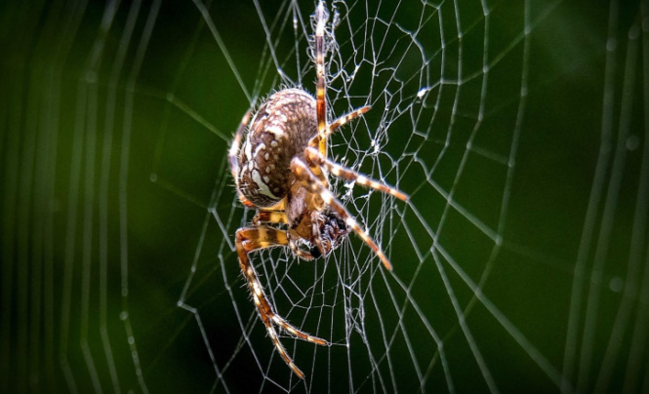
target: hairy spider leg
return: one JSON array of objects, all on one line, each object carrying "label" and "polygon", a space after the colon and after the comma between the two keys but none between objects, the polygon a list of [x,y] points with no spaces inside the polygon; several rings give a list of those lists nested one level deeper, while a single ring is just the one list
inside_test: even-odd
[{"label": "hairy spider leg", "polygon": [[[369,111],[371,107],[367,106],[358,109],[352,112],[342,116],[337,119],[331,124],[326,126],[324,134],[324,139],[320,139],[320,135],[318,134],[311,138],[307,147],[314,148],[319,145],[319,142],[325,141],[325,153],[321,149],[320,152],[322,157],[326,158],[326,140],[335,130],[354,119]],[[311,166],[311,170],[326,188],[328,185],[328,181],[326,177],[318,166]]]},{"label": "hairy spider leg", "polygon": [[314,148],[307,147],[305,151],[305,156],[311,167],[324,167],[335,176],[344,178],[350,181],[354,181],[359,184],[385,193],[391,195],[404,201],[407,201],[409,197],[404,193],[386,184],[369,178],[352,170],[346,168],[322,156],[319,151]]},{"label": "hairy spider leg", "polygon": [[315,41],[316,73],[317,77],[316,86],[316,95],[317,125],[318,131],[317,135],[312,138],[308,145],[313,147],[317,146],[324,157],[327,157],[327,136],[331,135],[336,129],[370,110],[369,106],[363,107],[356,110],[335,120],[332,124],[327,125],[326,116],[326,99],[325,95],[326,91],[325,66],[324,61],[325,56],[324,37],[325,26],[328,17],[325,10],[323,2],[321,0],[316,7],[316,26]]},{"label": "hairy spider leg", "polygon": [[374,252],[380,259],[387,270],[392,271],[391,264],[381,249],[358,223],[337,198],[323,184],[310,169],[307,164],[297,157],[292,159],[290,167],[296,178],[307,190],[320,196],[325,203],[336,211],[336,212],[345,222]]},{"label": "hairy spider leg", "polygon": [[[285,212],[281,211],[258,211],[254,217],[252,221],[254,225],[258,225],[262,223],[286,224],[288,221]],[[290,237],[288,237],[288,244],[292,251],[296,255],[304,260],[312,260],[313,256],[309,253],[305,251],[300,249],[295,241]]]},{"label": "hairy spider leg", "polygon": [[[331,124],[326,126],[324,135],[324,139],[321,140],[319,134],[317,134],[309,140],[308,147],[314,149],[321,141],[325,141],[325,153],[320,149],[321,156],[326,159],[326,140],[334,131],[345,124],[369,111],[372,107],[365,106],[340,117]],[[320,166],[309,166],[314,174],[322,183],[324,187],[328,187],[328,179],[322,171]]]},{"label": "hairy spider leg", "polygon": [[364,106],[353,111],[338,118],[331,123],[328,127],[325,134],[325,138],[327,138],[335,132],[339,128],[344,125],[368,112],[372,108],[369,106]]},{"label": "hairy spider leg", "polygon": [[285,212],[276,211],[258,211],[254,217],[252,221],[255,226],[261,223],[278,223],[287,224],[287,219]]},{"label": "hairy spider leg", "polygon": [[316,8],[315,57],[316,55],[316,73],[317,77],[316,88],[317,129],[318,132],[316,141],[321,153],[326,157],[326,140],[325,136],[327,127],[326,122],[326,104],[325,91],[326,87],[325,78],[325,70],[324,59],[325,55],[324,42],[324,36],[325,24],[327,20],[327,15],[322,1],[320,1]]},{"label": "hairy spider leg", "polygon": [[340,127],[354,119],[361,116],[369,111],[372,108],[369,106],[364,106],[353,111],[340,117],[331,123],[328,127],[325,137],[327,137],[332,134]]},{"label": "hairy spider leg", "polygon": [[248,253],[259,250],[280,246],[287,246],[289,243],[286,232],[272,227],[264,226],[255,226],[238,229],[236,233],[237,250],[239,257],[242,270],[247,279],[252,292],[255,303],[258,307],[261,306],[260,312],[269,317],[273,322],[281,327],[290,334],[304,340],[321,345],[327,345],[327,342],[323,339],[309,335],[293,326],[274,312],[267,299],[253,267],[248,258]]},{"label": "hairy spider leg", "polygon": [[239,190],[238,185],[238,177],[239,171],[238,156],[243,135],[251,116],[251,112],[250,110],[245,113],[233,139],[228,155],[230,169],[237,187],[236,187],[239,199],[244,206],[254,207],[254,204],[247,199]]},{"label": "hairy spider leg", "polygon": [[[325,139],[331,135],[339,128],[349,122],[359,117],[368,112],[371,108],[370,106],[366,106],[357,109],[351,112],[340,117],[326,127],[323,135]],[[320,140],[320,133],[310,139],[308,146],[311,147],[317,147]],[[327,155],[322,155],[325,157]]]},{"label": "hairy spider leg", "polygon": [[300,339],[323,346],[328,346],[328,342],[323,339],[312,336],[298,329],[276,314],[268,301],[254,268],[251,263],[248,254],[254,251],[279,246],[287,246],[289,242],[285,232],[272,227],[261,226],[239,228],[236,233],[236,247],[239,259],[240,267],[246,279],[256,307],[270,337],[278,352],[284,361],[299,378],[304,379],[304,374],[295,364],[280,341],[276,330],[273,324],[279,326],[289,334]]}]

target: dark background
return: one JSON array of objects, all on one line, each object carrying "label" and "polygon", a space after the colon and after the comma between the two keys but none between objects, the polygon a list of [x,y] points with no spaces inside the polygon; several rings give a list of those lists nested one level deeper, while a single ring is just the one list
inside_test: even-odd
[{"label": "dark background", "polygon": [[[373,391],[632,392],[648,392],[649,253],[647,239],[649,28],[647,2],[488,2],[488,18],[478,3],[441,3],[438,9],[415,2],[371,4],[335,3],[343,17],[335,33],[339,47],[332,48],[329,99],[334,115],[368,103],[374,108],[364,119],[332,139],[332,154],[364,173],[387,180],[412,196],[408,205],[357,189],[348,205],[386,249],[394,265],[394,273],[385,273],[354,236],[326,262],[298,264],[290,253],[279,250],[255,258],[257,269],[270,280],[278,310],[306,331],[328,338],[335,346],[322,348],[285,338],[283,342],[307,376],[306,383],[298,382],[274,351],[252,307],[232,249],[234,231],[253,216],[237,202],[226,159],[230,139],[244,112],[283,84],[300,83],[313,93],[315,76],[307,52],[313,3],[300,1],[295,10],[302,18],[296,48],[291,3],[211,2],[203,16],[194,2],[8,2],[0,4],[0,139],[1,247],[0,386],[2,392],[126,392]],[[334,71],[351,71],[360,66],[352,84]],[[382,143],[379,155],[368,154],[374,137]],[[222,52],[209,24],[214,26],[229,55]],[[415,97],[421,86],[430,88],[421,100]],[[271,31],[272,52],[263,27]]]}]

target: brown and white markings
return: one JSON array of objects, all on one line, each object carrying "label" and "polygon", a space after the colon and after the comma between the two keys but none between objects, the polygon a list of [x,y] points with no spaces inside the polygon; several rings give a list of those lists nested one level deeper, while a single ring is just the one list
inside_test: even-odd
[{"label": "brown and white markings", "polygon": [[[384,253],[331,192],[326,177],[327,171],[334,175],[383,192],[405,201],[409,197],[392,187],[343,167],[326,158],[326,138],[343,125],[369,111],[370,107],[362,107],[329,123],[326,118],[324,51],[324,33],[328,15],[322,0],[316,7],[315,49],[317,82],[315,99],[303,89],[284,89],[270,96],[259,108],[252,118],[250,112],[245,114],[233,140],[229,153],[229,161],[239,197],[243,204],[257,209],[252,225],[236,230],[236,248],[241,269],[258,312],[271,340],[282,358],[297,376],[304,380],[304,374],[294,363],[279,340],[276,327],[297,338],[320,345],[330,345],[323,339],[312,336],[293,326],[275,312],[268,300],[248,256],[252,251],[287,245],[299,258],[309,260],[327,255],[343,241],[351,229],[369,246],[380,259],[386,269],[391,270],[391,265]],[[268,226],[281,223],[287,224],[288,230]],[[311,245],[307,250],[300,248],[302,244]]]}]

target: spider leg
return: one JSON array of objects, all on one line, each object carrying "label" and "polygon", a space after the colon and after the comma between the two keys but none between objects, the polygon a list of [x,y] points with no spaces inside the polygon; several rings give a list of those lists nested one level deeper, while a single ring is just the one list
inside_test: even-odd
[{"label": "spider leg", "polygon": [[[237,191],[239,190],[238,185],[239,166],[238,159],[238,155],[244,130],[245,130],[249,121],[251,114],[250,110],[245,113],[233,139],[229,152],[228,157],[230,169],[236,184],[237,184]],[[238,191],[238,196],[241,203],[249,207],[254,207],[254,205]]]},{"label": "spider leg", "polygon": [[334,210],[345,222],[353,231],[357,233],[362,240],[369,246],[380,259],[387,270],[392,270],[392,266],[382,250],[378,246],[358,223],[337,198],[322,183],[302,160],[296,157],[292,159],[290,167],[296,178],[307,190],[320,196],[324,202]]},{"label": "spider leg", "polygon": [[312,336],[296,328],[274,312],[273,308],[268,301],[254,268],[251,263],[248,254],[254,251],[279,246],[285,246],[289,244],[286,233],[278,229],[264,226],[243,227],[237,230],[235,238],[240,267],[245,277],[255,305],[271,339],[281,357],[299,378],[304,379],[304,374],[295,364],[280,341],[274,325],[279,326],[292,336],[320,345],[329,345],[324,339]]},{"label": "spider leg", "polygon": [[361,116],[370,110],[371,108],[370,106],[366,106],[355,110],[338,118],[326,127],[324,132],[323,137],[319,134],[313,137],[309,142],[309,147],[316,147],[321,138],[327,138],[332,134],[339,128],[349,122]]},{"label": "spider leg", "polygon": [[[262,223],[279,223],[284,224],[288,223],[288,221],[285,212],[275,211],[258,211],[254,217],[252,221],[254,225],[258,225]],[[300,249],[297,244],[289,234],[288,239],[288,244],[291,249],[295,255],[305,260],[311,260],[314,258],[311,254]]]},{"label": "spider leg", "polygon": [[409,197],[402,192],[384,183],[371,179],[370,179],[363,175],[346,168],[322,156],[319,151],[314,148],[307,147],[305,151],[305,155],[307,162],[313,166],[320,167],[324,167],[335,176],[344,178],[350,181],[354,181],[361,185],[375,189],[398,198],[404,201],[407,201]]},{"label": "spider leg", "polygon": [[327,13],[321,0],[316,7],[316,20],[315,45],[316,67],[317,82],[316,83],[316,102],[318,134],[314,142],[314,146],[318,146],[321,153],[326,156],[326,132],[327,128],[326,121],[326,104],[325,91],[326,87],[324,59],[325,55],[324,42],[324,36],[325,24],[327,21]]},{"label": "spider leg", "polygon": [[252,221],[255,226],[261,223],[281,223],[286,224],[287,222],[286,214],[284,212],[276,211],[258,211],[254,217]]},{"label": "spider leg", "polygon": [[351,113],[339,118],[330,125],[327,125],[326,116],[326,112],[327,108],[325,95],[326,91],[325,66],[324,59],[326,54],[324,44],[325,25],[328,19],[328,15],[325,9],[323,1],[320,1],[316,7],[315,56],[316,58],[316,73],[317,77],[316,86],[317,129],[318,131],[317,135],[312,138],[308,145],[313,147],[318,146],[321,154],[326,158],[327,152],[327,136],[331,134],[338,128],[346,123],[368,111],[371,107],[363,107],[354,111]]},{"label": "spider leg", "polygon": [[340,117],[331,123],[328,127],[325,137],[327,137],[335,132],[338,128],[351,121],[359,117],[368,112],[372,108],[369,106],[364,106],[353,111]]},{"label": "spider leg", "polygon": [[[252,222],[255,226],[264,223],[287,224],[288,220],[285,213],[285,200],[283,200],[277,205],[269,209],[271,210],[260,210],[259,207],[255,216],[253,217]],[[289,233],[288,241],[288,245],[297,256],[305,260],[311,260],[314,258],[311,254],[300,249]]]}]

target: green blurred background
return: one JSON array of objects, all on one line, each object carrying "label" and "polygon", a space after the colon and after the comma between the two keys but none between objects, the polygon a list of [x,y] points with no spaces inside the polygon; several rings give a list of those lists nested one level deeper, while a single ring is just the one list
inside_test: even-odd
[{"label": "green blurred background", "polygon": [[250,301],[233,252],[233,233],[254,215],[238,204],[226,160],[230,139],[244,112],[276,88],[299,83],[313,93],[315,74],[307,53],[314,2],[71,1],[3,2],[0,6],[0,143],[1,243],[0,392],[233,392],[268,391],[649,392],[649,260],[647,224],[649,169],[648,149],[649,9],[647,2],[502,1],[498,2],[337,2],[327,7],[337,10],[336,46],[331,45],[329,101],[334,115],[370,103],[374,108],[365,118],[333,138],[331,155],[358,170],[396,185],[412,197],[408,204],[356,189],[345,202],[387,250],[395,269],[385,273],[355,236],[326,261],[298,264],[289,252],[278,250],[252,259],[275,294],[278,311],[295,324],[335,343],[326,349],[286,338],[282,340],[308,377],[305,383],[296,380],[274,351]]}]

